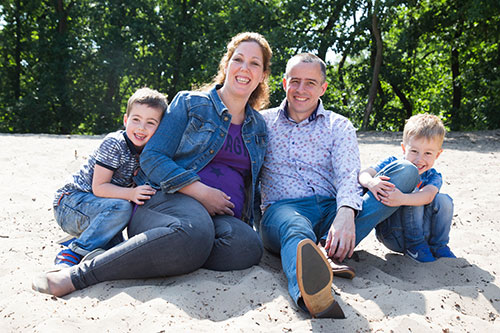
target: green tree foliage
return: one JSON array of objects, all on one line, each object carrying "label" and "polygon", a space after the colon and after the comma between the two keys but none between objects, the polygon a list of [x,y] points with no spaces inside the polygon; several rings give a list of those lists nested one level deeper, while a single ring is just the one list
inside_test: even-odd
[{"label": "green tree foliage", "polygon": [[463,0],[253,0],[165,0],[161,1],[133,0],[4,0],[0,7],[0,132],[105,133],[119,128],[127,99],[138,87],[148,86],[166,93],[171,100],[177,91],[199,87],[211,81],[229,39],[240,31],[257,31],[267,37],[274,51],[271,84],[271,105],[278,105],[284,96],[281,84],[287,58],[299,52],[311,52],[328,61],[329,88],[323,99],[327,107],[349,117],[359,128],[381,130],[401,130],[405,119],[416,113],[428,112],[440,115],[451,130],[491,129],[500,127],[500,5],[497,0]]}]

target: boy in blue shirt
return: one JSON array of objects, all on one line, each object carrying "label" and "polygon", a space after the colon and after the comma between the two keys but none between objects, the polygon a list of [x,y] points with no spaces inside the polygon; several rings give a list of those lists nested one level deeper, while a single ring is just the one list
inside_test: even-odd
[{"label": "boy in blue shirt", "polygon": [[403,253],[418,262],[431,262],[441,257],[456,258],[448,246],[449,235],[453,214],[453,201],[448,195],[439,193],[442,183],[442,176],[433,167],[435,161],[442,152],[442,145],[445,134],[445,129],[440,119],[434,115],[420,114],[409,118],[404,128],[402,147],[404,158],[417,168],[420,179],[416,189],[411,193],[404,194],[390,182],[390,178],[383,175],[383,169],[399,159],[393,156],[389,157],[375,165],[360,172],[359,179],[360,184],[371,192],[375,198],[385,205],[392,207],[400,207],[390,217],[376,226],[376,237],[391,250]]},{"label": "boy in blue shirt", "polygon": [[128,223],[133,211],[133,203],[141,205],[156,192],[150,185],[134,186],[132,177],[137,173],[139,166],[139,154],[156,130],[167,106],[167,101],[164,95],[155,90],[147,88],[140,88],[128,100],[127,109],[123,119],[125,130],[121,130],[108,134],[97,149],[91,154],[86,162],[77,173],[73,174],[64,186],[57,191],[54,200],[54,213],[56,221],[65,232],[78,238],[72,240],[68,247],[59,252],[55,260],[55,265],[73,266],[78,264],[83,257],[95,250],[103,248],[109,248],[123,240],[121,233]]}]

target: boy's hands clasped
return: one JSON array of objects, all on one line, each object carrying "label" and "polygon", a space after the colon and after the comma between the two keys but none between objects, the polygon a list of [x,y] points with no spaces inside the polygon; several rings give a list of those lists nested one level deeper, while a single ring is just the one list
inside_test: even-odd
[{"label": "boy's hands clasped", "polygon": [[395,187],[396,186],[389,181],[391,177],[383,176],[379,176],[373,177],[371,181],[366,186],[378,201],[382,203],[387,206],[394,207],[404,205],[405,194]]},{"label": "boy's hands clasped", "polygon": [[394,207],[398,207],[404,205],[405,205],[405,198],[406,194],[402,193],[399,189],[395,188],[391,191],[387,191],[385,195],[381,195],[380,202],[387,206]]},{"label": "boy's hands clasped", "polygon": [[378,177],[373,177],[370,181],[366,186],[378,201],[382,201],[383,198],[388,196],[390,192],[391,192],[395,189],[395,185],[390,182],[389,183],[390,177],[384,176],[376,176]]},{"label": "boy's hands clasped", "polygon": [[394,207],[405,205],[408,205],[408,195],[400,191],[394,184],[390,182],[390,177],[383,175],[376,175],[377,171],[370,167],[360,172],[358,180],[361,185],[369,190],[372,194],[376,200],[382,203],[387,206]]}]

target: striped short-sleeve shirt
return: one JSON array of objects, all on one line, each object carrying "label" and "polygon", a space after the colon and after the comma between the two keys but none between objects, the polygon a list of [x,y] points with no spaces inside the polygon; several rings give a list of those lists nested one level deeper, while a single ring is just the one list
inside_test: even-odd
[{"label": "striped short-sleeve shirt", "polygon": [[70,176],[65,185],[56,191],[53,203],[56,207],[62,195],[66,193],[70,193],[75,191],[92,192],[92,182],[95,166],[96,164],[113,171],[113,175],[111,181],[112,184],[123,187],[129,187],[133,185],[133,176],[139,165],[138,154],[133,144],[127,136],[125,130],[121,130],[109,134],[104,138],[100,145],[89,157],[76,173]]}]

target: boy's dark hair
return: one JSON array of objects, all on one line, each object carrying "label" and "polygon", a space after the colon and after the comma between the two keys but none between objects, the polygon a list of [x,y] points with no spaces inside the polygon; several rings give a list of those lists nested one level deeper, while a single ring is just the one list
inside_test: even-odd
[{"label": "boy's dark hair", "polygon": [[167,98],[161,93],[156,90],[145,87],[137,90],[128,100],[126,112],[127,116],[128,116],[133,105],[135,103],[148,105],[150,107],[160,109],[162,117],[165,111],[168,106]]}]

